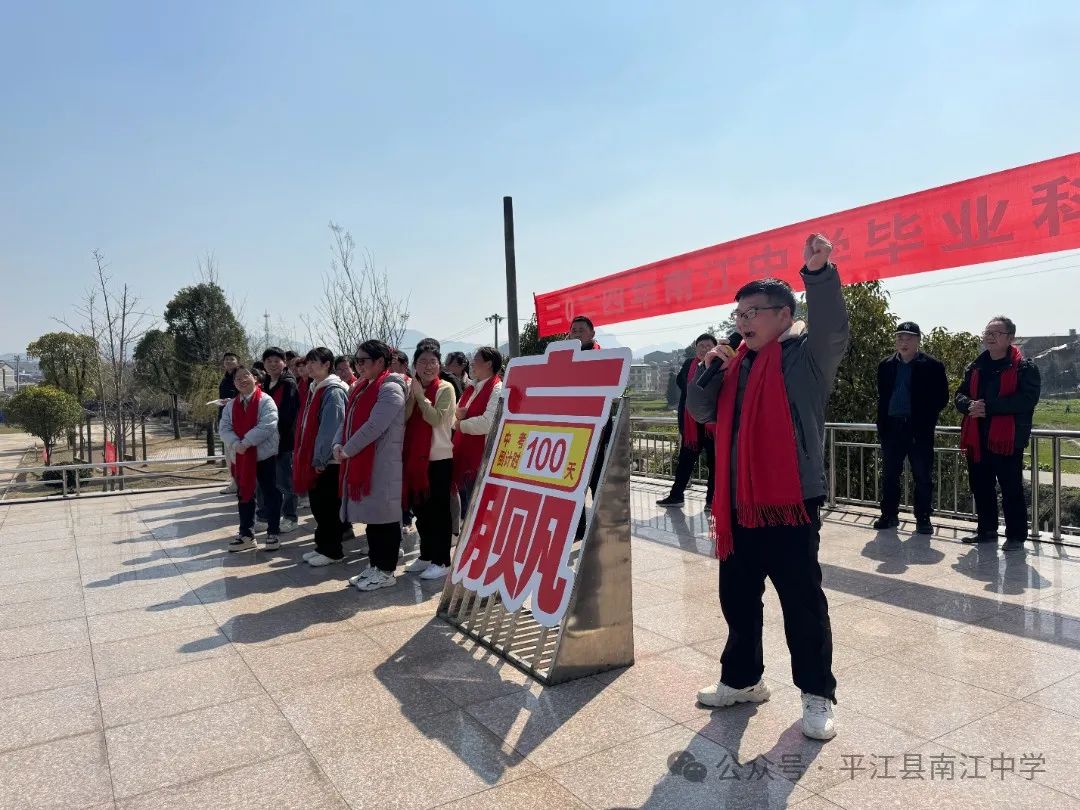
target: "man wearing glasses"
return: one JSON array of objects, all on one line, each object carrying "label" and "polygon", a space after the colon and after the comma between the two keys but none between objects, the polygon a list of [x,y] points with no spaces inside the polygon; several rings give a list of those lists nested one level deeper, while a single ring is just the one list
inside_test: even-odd
[{"label": "man wearing glasses", "polygon": [[828,261],[832,245],[817,233],[806,240],[801,274],[812,329],[793,321],[796,303],[791,287],[777,278],[752,281],[737,292],[736,327],[744,340],[737,351],[722,343],[704,356],[707,367],[687,389],[687,409],[697,422],[715,422],[716,478],[713,512],[719,571],[720,604],[729,630],[718,682],[699,691],[698,702],[713,708],[767,700],[771,693],[763,678],[763,596],[766,577],[772,582],[781,603],[794,683],[802,692],[802,733],[814,739],[831,739],[836,733],[833,715],[836,681],[831,670],[832,635],[818,554],[820,524],[819,509],[826,497],[823,451],[826,402],[849,341],[849,321],[837,268]]},{"label": "man wearing glasses", "polygon": [[1000,316],[989,321],[982,335],[985,351],[967,368],[964,379],[955,396],[955,406],[964,416],[961,432],[961,446],[967,455],[970,485],[978,519],[976,534],[961,539],[965,543],[996,542],[998,534],[998,513],[996,485],[1000,485],[1005,524],[1005,550],[1022,548],[1027,532],[1027,509],[1022,486],[1024,452],[1030,437],[1034,411],[1040,398],[1041,380],[1037,365],[1023,356],[1014,344],[1016,326],[1008,317]]}]

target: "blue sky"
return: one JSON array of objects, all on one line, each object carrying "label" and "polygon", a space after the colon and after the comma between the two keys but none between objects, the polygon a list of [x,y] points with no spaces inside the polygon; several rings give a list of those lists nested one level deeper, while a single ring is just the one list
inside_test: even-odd
[{"label": "blue sky", "polygon": [[[469,340],[488,340],[484,315],[504,311],[501,197],[515,196],[521,317],[531,313],[531,295],[791,222],[1080,149],[1074,34],[1080,29],[1080,2],[1043,2],[1031,8],[988,2],[779,4],[664,3],[44,3],[0,11],[0,280],[0,351],[18,351],[69,312],[92,277],[91,249],[105,252],[116,280],[127,281],[157,316],[177,288],[196,280],[196,258],[212,250],[230,295],[245,302],[246,321],[261,333],[263,310],[285,331],[315,306],[329,259],[328,220],[342,223],[412,299],[411,327],[444,339],[480,322]],[[1019,259],[979,283],[939,286],[976,270],[943,271],[891,282],[894,311],[929,326],[976,329],[1000,309],[1012,315],[1024,333],[1063,332],[1075,326],[1080,252],[1037,265]],[[725,311],[706,310],[608,328],[626,346],[688,340]]]}]

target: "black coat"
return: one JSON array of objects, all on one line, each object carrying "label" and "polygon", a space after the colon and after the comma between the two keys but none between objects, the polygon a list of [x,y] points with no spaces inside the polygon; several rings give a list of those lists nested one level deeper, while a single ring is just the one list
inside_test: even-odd
[{"label": "black coat", "polygon": [[[694,358],[693,357],[685,359],[675,379],[676,384],[680,391],[677,413],[678,419],[678,426],[681,434],[683,430],[684,416],[686,402],[688,378],[689,370]],[[697,369],[700,373],[701,368]]]},{"label": "black coat", "polygon": [[[999,395],[1001,373],[1008,365],[1008,360],[994,361],[986,350],[966,369],[964,379],[955,396],[955,406],[962,414],[967,414],[971,401],[981,399],[985,402],[987,418],[999,414],[1013,414],[1015,418],[1015,435],[1014,452],[1020,452],[1025,448],[1030,438],[1034,411],[1039,401],[1041,390],[1041,377],[1038,368],[1032,360],[1025,358],[1019,363],[1017,388],[1014,394],[1004,397]],[[983,445],[987,443],[991,419],[978,419]],[[979,392],[971,391],[971,375],[975,367],[979,368]]]},{"label": "black coat", "polygon": [[278,407],[279,452],[288,452],[293,451],[295,426],[300,403],[297,382],[295,377],[286,367],[275,384],[272,380],[267,384],[266,393],[272,396],[277,389],[283,387],[281,394],[281,403]]},{"label": "black coat", "polygon": [[[911,362],[911,425],[915,432],[925,437],[932,437],[940,414],[949,402],[949,384],[944,364],[932,356],[919,352]],[[895,353],[881,362],[878,367],[877,380],[878,394],[877,423],[879,434],[886,430],[888,425],[890,399],[893,393],[898,368],[901,361]]]}]

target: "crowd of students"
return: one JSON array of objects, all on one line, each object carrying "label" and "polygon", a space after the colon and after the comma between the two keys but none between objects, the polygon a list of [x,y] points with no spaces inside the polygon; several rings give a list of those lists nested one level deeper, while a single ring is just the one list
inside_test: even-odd
[{"label": "crowd of students", "polygon": [[223,356],[219,429],[234,482],[224,491],[236,494],[240,526],[228,548],[231,553],[257,548],[256,533],[265,532],[264,549],[280,549],[280,536],[299,527],[298,507],[306,497],[314,522],[314,548],[303,556],[305,563],[318,568],[344,560],[343,541],[354,536],[353,524],[364,526],[370,565],[349,582],[362,592],[395,586],[403,536],[415,529],[419,536],[419,556],[404,570],[427,580],[440,580],[449,572],[452,543],[481,467],[486,436],[493,426],[502,386],[503,357],[495,347],[480,347],[470,361],[461,351],[449,354],[444,364],[438,340],[426,339],[418,343],[412,358],[376,339],[360,343],[352,357],[338,356],[323,346],[302,355],[273,346],[263,352],[261,360],[245,367],[233,352]]}]

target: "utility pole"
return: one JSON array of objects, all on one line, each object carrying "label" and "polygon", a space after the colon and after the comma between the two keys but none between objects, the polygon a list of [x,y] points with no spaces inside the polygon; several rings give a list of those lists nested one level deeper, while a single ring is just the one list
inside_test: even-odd
[{"label": "utility pole", "polygon": [[495,313],[490,316],[485,318],[486,321],[494,323],[494,329],[495,339],[494,348],[498,349],[498,331],[500,322],[507,319],[505,317]]},{"label": "utility pole", "polygon": [[[516,264],[513,209],[512,197],[504,196],[503,200],[505,257],[507,290],[509,353],[510,358],[519,356],[520,352],[518,309],[517,304]],[[499,348],[497,342],[495,348]]]},{"label": "utility pole", "polygon": [[17,354],[14,357],[16,365],[15,371],[16,393],[18,393],[20,389],[20,379],[21,359],[21,355]]},{"label": "utility pole", "polygon": [[270,342],[270,314],[268,311],[264,311],[264,341],[263,350],[269,348]]}]

